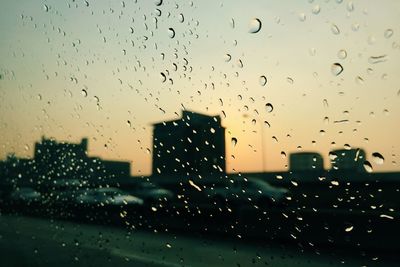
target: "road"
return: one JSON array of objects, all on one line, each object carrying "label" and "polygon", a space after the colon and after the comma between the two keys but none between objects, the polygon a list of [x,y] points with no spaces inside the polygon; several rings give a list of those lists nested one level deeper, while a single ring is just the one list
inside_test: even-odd
[{"label": "road", "polygon": [[206,237],[196,234],[192,236],[165,232],[133,230],[112,227],[35,218],[12,215],[0,215],[0,254],[2,266],[55,266],[59,267],[68,266],[172,266],[306,266],[397,266],[395,259],[384,258],[374,255],[361,255],[357,253],[334,252],[326,250],[312,251],[304,251],[293,245],[251,243],[238,239],[228,239]]}]

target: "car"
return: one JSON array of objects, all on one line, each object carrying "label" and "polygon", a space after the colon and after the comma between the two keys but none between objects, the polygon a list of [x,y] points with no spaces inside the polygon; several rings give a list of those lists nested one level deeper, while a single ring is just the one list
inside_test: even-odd
[{"label": "car", "polygon": [[137,206],[143,205],[144,201],[140,198],[129,194],[117,188],[108,187],[106,188],[98,188],[82,190],[78,193],[75,201],[80,204],[91,206],[122,206],[139,205]]},{"label": "car", "polygon": [[235,207],[252,206],[259,208],[268,208],[274,206],[279,206],[285,203],[290,197],[290,193],[288,189],[279,187],[272,186],[268,182],[257,179],[247,179],[236,179],[224,184],[225,185],[216,187],[212,190],[207,190],[208,197],[211,198],[213,204],[220,208],[223,206]]},{"label": "car", "polygon": [[29,205],[40,204],[42,200],[42,196],[41,193],[32,188],[28,187],[21,187],[12,192],[10,196],[11,203],[15,204],[16,205]]},{"label": "car", "polygon": [[162,203],[166,204],[172,200],[174,196],[173,192],[167,189],[162,188],[152,183],[148,182],[142,182],[135,185],[133,189],[129,190],[129,194],[130,193],[144,200],[145,205],[147,205],[162,204]]}]

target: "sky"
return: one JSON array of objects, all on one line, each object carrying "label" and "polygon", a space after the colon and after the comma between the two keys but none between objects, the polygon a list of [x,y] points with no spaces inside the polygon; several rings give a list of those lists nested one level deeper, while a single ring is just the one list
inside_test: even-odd
[{"label": "sky", "polygon": [[[329,151],[347,146],[364,148],[376,172],[399,170],[400,154],[399,128],[400,114],[400,2],[395,0],[375,1],[315,0],[293,1],[216,1],[212,0],[190,1],[159,1],[139,0],[115,1],[49,0],[45,1],[9,0],[2,4],[0,14],[0,159],[13,152],[19,157],[32,157],[34,143],[46,136],[62,141],[79,142],[82,137],[89,137],[89,154],[104,158],[131,161],[133,175],[146,175],[151,173],[152,124],[181,117],[182,108],[210,115],[220,115],[226,131],[227,172],[287,170],[288,154],[300,151],[317,151],[324,156],[326,169],[330,167],[328,156]],[[374,162],[371,154],[377,151],[385,157],[384,163]],[[236,146],[230,145],[232,136],[239,140]]]}]

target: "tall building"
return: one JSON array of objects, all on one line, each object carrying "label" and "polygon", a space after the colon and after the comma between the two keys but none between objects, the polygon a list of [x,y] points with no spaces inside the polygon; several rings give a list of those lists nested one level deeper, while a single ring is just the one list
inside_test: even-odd
[{"label": "tall building", "polygon": [[366,159],[366,154],[364,150],[362,149],[342,149],[338,150],[330,151],[329,156],[331,161],[332,167],[333,170],[342,171],[355,171],[364,172],[365,170],[363,165]]},{"label": "tall building", "polygon": [[154,124],[153,135],[153,165],[152,167],[153,175],[196,174],[207,175],[225,172],[225,128],[221,126],[221,118],[218,116],[209,116],[189,111],[183,111],[181,119]]},{"label": "tall building", "polygon": [[323,170],[323,160],[322,156],[318,153],[314,152],[297,152],[299,153],[294,153],[290,154],[289,162],[290,168],[290,170],[294,172],[299,171],[319,171]]}]

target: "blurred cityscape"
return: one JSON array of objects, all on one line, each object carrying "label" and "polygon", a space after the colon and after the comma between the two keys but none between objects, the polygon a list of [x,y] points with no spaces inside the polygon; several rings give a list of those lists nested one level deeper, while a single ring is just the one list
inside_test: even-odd
[{"label": "blurred cityscape", "polygon": [[395,237],[399,230],[399,199],[400,172],[374,173],[364,150],[360,148],[346,148],[329,152],[332,169],[324,170],[324,158],[316,152],[300,152],[289,155],[289,172],[227,173],[225,163],[225,128],[221,126],[221,117],[209,116],[184,110],[181,119],[154,124],[153,135],[152,167],[153,173],[149,176],[131,176],[131,162],[106,160],[88,155],[88,138],[83,138],[80,143],[61,142],[45,137],[35,144],[33,159],[19,158],[12,154],[0,163],[0,205],[2,213],[18,213],[38,215],[46,217],[75,219],[108,224],[120,223],[131,228],[142,227],[152,229],[159,227],[182,230],[188,228],[204,232],[232,234],[239,237],[293,240],[311,246],[318,243],[366,248],[397,249]]}]

